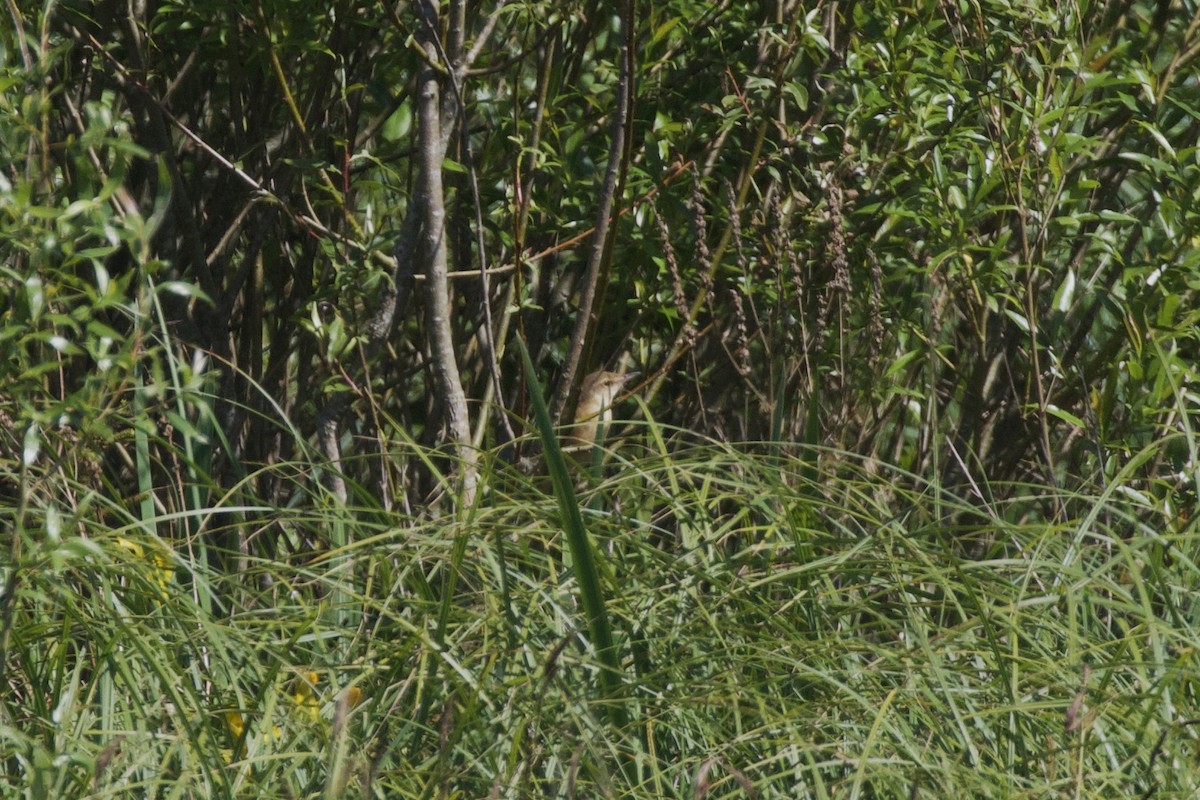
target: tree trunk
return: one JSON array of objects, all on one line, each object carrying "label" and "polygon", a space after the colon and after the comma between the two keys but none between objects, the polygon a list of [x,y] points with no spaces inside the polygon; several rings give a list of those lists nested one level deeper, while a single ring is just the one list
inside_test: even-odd
[{"label": "tree trunk", "polygon": [[[419,165],[418,198],[423,214],[423,249],[426,260],[425,275],[426,326],[435,389],[444,414],[446,433],[452,443],[459,462],[462,501],[465,506],[472,504],[477,477],[475,452],[472,448],[468,410],[457,362],[452,333],[445,228],[445,209],[442,176],[442,164],[448,139],[442,130],[444,93],[441,86],[442,76],[432,65],[426,65],[421,73],[418,92],[419,140]],[[437,0],[421,0],[420,11],[424,19],[416,37],[430,59],[445,52],[436,40],[439,12]],[[447,72],[455,65],[443,62]],[[452,125],[452,115],[444,123]]]}]

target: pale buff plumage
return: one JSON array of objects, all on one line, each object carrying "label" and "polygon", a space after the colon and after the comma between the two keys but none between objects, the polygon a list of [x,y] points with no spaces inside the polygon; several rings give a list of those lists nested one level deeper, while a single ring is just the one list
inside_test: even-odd
[{"label": "pale buff plumage", "polygon": [[601,370],[588,374],[582,381],[579,400],[575,416],[576,425],[571,434],[578,444],[588,446],[595,444],[599,423],[603,422],[606,427],[613,418],[612,406],[620,392],[630,380],[637,377],[639,373],[635,372],[624,374]]}]

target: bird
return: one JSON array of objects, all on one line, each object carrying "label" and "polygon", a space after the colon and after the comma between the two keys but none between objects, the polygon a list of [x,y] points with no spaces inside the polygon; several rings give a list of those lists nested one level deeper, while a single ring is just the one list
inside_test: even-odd
[{"label": "bird", "polygon": [[612,406],[623,387],[630,381],[638,377],[640,372],[621,373],[599,370],[586,375],[582,380],[579,399],[574,420],[576,424],[571,436],[579,446],[589,447],[596,443],[599,425],[602,421],[606,427],[613,419]]}]

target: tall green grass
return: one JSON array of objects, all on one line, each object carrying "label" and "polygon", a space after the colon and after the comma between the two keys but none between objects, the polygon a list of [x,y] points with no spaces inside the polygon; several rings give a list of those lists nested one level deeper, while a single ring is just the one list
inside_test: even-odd
[{"label": "tall green grass", "polygon": [[[276,465],[306,501],[270,509],[236,493],[207,492],[214,504],[145,520],[139,506],[121,509],[80,484],[27,485],[28,507],[4,512],[4,525],[15,532],[4,568],[4,682],[0,729],[7,797],[404,798],[453,797],[736,797],[840,798],[1191,797],[1200,787],[1196,769],[1197,540],[1193,526],[1125,472],[1122,483],[1050,496],[1045,486],[1003,487],[1004,501],[961,499],[908,473],[838,452],[700,443],[666,448],[666,432],[648,425],[608,454],[600,482],[581,481],[578,508],[602,568],[595,574],[623,677],[623,721],[597,686],[604,671],[567,550],[561,503],[534,478],[493,460],[478,507],[437,519],[389,515],[368,504],[344,509],[304,487],[310,464]],[[199,538],[235,542],[234,525],[245,538],[272,537],[276,556],[257,548],[197,558]]]}]

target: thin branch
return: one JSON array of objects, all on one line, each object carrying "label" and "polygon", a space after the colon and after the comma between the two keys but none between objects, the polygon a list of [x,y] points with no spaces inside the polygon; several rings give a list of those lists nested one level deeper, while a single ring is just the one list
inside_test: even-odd
[{"label": "thin branch", "polygon": [[468,69],[477,60],[500,18],[509,4],[502,1],[493,11],[483,26],[477,38],[466,55],[463,64],[463,70]]},{"label": "thin branch", "polygon": [[595,230],[581,292],[580,306],[563,370],[555,396],[551,416],[555,422],[561,419],[573,391],[588,332],[591,327],[593,307],[600,277],[606,259],[609,229],[613,219],[613,207],[627,160],[627,129],[631,108],[633,54],[632,49],[632,0],[624,5],[620,27],[619,60],[620,68],[616,92],[617,102],[613,117],[608,163],[598,202]]}]

